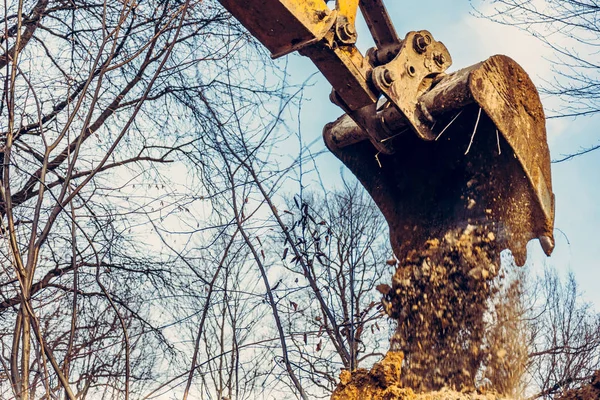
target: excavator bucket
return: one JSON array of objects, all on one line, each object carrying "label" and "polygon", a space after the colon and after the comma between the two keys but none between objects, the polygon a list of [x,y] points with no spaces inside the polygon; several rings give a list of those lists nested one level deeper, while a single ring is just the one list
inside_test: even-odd
[{"label": "excavator bucket", "polygon": [[[382,0],[336,0],[334,10],[323,0],[218,0],[237,19],[276,57],[295,51],[309,57],[333,87],[331,99],[345,111],[345,115],[325,128],[324,137],[327,146],[358,178],[374,199],[389,223],[392,246],[397,256],[404,257],[410,249],[418,249],[430,239],[439,238],[451,229],[469,224],[486,224],[494,232],[500,247],[511,249],[517,263],[525,263],[527,242],[538,237],[547,255],[553,250],[554,199],[551,186],[549,153],[546,142],[545,117],[535,86],[520,66],[508,57],[495,56],[477,65],[446,75],[452,60],[447,48],[426,30],[408,32],[403,40],[398,37]],[[363,56],[355,45],[357,38],[355,21],[358,10],[363,15],[376,45]],[[380,99],[387,102],[379,107]]]},{"label": "excavator bucket", "polygon": [[389,224],[392,247],[397,256],[403,258],[410,249],[418,249],[431,239],[442,237],[448,230],[470,224],[485,224],[494,232],[500,248],[510,248],[518,265],[523,265],[526,258],[526,244],[537,237],[548,256],[553,248],[554,198],[551,185],[549,152],[547,147],[544,112],[536,89],[527,74],[516,62],[505,56],[494,56],[484,62],[446,76],[418,99],[435,118],[434,132],[437,138],[428,142],[407,131],[391,136],[395,153],[387,155],[378,152],[371,142],[365,140],[341,147],[336,144],[339,137],[361,137],[359,128],[347,115],[326,126],[323,137],[330,149],[357,177],[376,202]]}]

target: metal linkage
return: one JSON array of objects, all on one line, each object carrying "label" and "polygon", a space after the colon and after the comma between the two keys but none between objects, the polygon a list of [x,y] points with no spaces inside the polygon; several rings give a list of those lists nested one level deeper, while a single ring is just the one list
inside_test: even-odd
[{"label": "metal linkage", "polygon": [[429,112],[425,107],[421,107],[418,101],[420,95],[429,90],[440,74],[444,72],[451,64],[451,57],[446,47],[440,42],[434,40],[430,32],[424,30],[416,32],[409,32],[403,41],[398,54],[393,60],[386,64],[374,68],[372,78],[375,85],[383,94],[405,117],[416,134],[424,140],[433,140],[435,136],[431,129],[435,121]]},{"label": "metal linkage", "polygon": [[[554,200],[551,187],[549,153],[546,140],[544,113],[535,86],[519,65],[505,56],[495,56],[482,63],[445,75],[452,62],[448,49],[427,31],[409,32],[402,41],[397,35],[382,0],[336,0],[335,10],[330,9],[325,0],[218,0],[276,57],[297,51],[311,59],[334,88],[330,99],[345,111],[346,115],[325,127],[324,138],[329,149],[353,171],[381,209],[390,226],[392,246],[398,257],[429,239],[443,234],[444,229],[472,221],[484,220],[494,224],[499,244],[512,249],[518,264],[524,262],[526,245],[531,238],[540,238],[547,255],[553,248]],[[357,35],[355,21],[359,7],[377,46],[363,55],[356,46]],[[462,207],[470,189],[482,189],[475,206]],[[403,134],[410,129],[417,135]]]}]

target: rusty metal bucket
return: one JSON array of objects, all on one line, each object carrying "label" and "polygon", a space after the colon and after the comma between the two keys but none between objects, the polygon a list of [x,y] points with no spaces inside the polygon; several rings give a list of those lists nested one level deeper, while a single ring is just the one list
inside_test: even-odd
[{"label": "rusty metal bucket", "polygon": [[428,141],[420,139],[409,130],[392,135],[394,154],[380,154],[368,139],[340,147],[338,139],[343,136],[364,139],[367,135],[346,115],[325,127],[324,138],[330,150],[354,173],[376,202],[389,224],[392,247],[397,257],[402,258],[412,249],[419,249],[429,239],[442,237],[448,230],[469,224],[487,224],[495,234],[499,245],[512,251],[517,265],[524,265],[526,258],[526,245],[531,239],[538,238],[548,256],[553,248],[554,198],[551,185],[549,152],[547,147],[544,112],[536,89],[527,74],[516,62],[505,56],[494,56],[486,61],[447,76],[418,100],[435,119],[436,140]]},{"label": "rusty metal bucket", "polygon": [[[494,56],[484,62],[444,76],[452,61],[448,50],[427,31],[408,32],[403,41],[399,39],[381,0],[338,0],[332,11],[324,0],[218,0],[276,57],[296,50],[309,57],[333,86],[332,100],[347,114],[325,128],[324,137],[328,147],[358,178],[374,199],[389,223],[392,246],[398,257],[403,257],[411,249],[417,249],[429,239],[439,237],[449,230],[469,223],[488,224],[496,234],[500,246],[511,249],[518,264],[525,263],[527,241],[538,237],[546,253],[550,254],[553,248],[554,199],[551,186],[549,153],[546,142],[545,119],[537,90],[521,67],[507,56]],[[354,23],[359,7],[377,46],[364,57],[355,46],[357,35]],[[386,98],[388,104],[381,109],[376,106],[381,95]]]}]

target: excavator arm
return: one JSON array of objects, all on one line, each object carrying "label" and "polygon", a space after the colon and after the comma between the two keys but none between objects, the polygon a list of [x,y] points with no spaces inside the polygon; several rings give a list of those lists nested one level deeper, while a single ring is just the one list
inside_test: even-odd
[{"label": "excavator arm", "polygon": [[[537,237],[547,255],[553,251],[554,197],[552,191],[544,112],[536,89],[529,77],[516,62],[505,56],[494,56],[484,62],[447,74],[452,62],[449,50],[426,30],[409,32],[400,40],[381,0],[337,0],[332,10],[324,0],[219,0],[222,5],[277,57],[296,51],[310,58],[333,87],[330,99],[344,111],[344,115],[326,126],[323,134],[326,145],[357,177],[376,202],[389,224],[392,246],[398,258],[453,228],[468,224],[486,224],[495,232],[501,247],[511,249],[518,265],[525,263],[527,242]],[[355,23],[360,9],[376,45],[363,55],[356,46],[357,34]]]}]

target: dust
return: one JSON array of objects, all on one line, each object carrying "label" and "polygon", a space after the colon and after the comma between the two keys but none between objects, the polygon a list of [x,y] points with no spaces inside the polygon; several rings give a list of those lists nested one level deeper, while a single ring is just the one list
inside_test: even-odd
[{"label": "dust", "polygon": [[530,341],[526,315],[529,304],[525,304],[524,289],[524,281],[525,273],[521,270],[512,268],[505,277],[496,280],[495,285],[498,290],[490,301],[490,306],[486,320],[485,342],[484,352],[486,356],[480,375],[479,385],[488,387],[510,398],[525,398],[525,382],[522,378],[528,365],[529,355],[528,345]]},{"label": "dust", "polygon": [[413,400],[458,399],[486,399],[517,398],[522,394],[521,377],[527,362],[527,351],[522,322],[523,301],[521,280],[513,262],[500,266],[500,249],[492,225],[482,224],[451,229],[440,239],[430,239],[419,249],[414,249],[399,263],[390,285],[383,284],[376,287],[384,296],[382,302],[388,316],[397,321],[397,328],[390,342],[390,350],[385,358],[370,370],[358,369],[352,372],[344,371],[340,377],[340,384],[331,399]]}]

